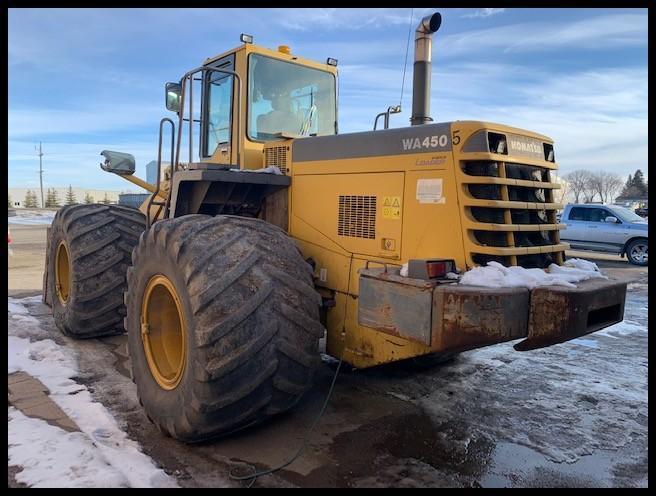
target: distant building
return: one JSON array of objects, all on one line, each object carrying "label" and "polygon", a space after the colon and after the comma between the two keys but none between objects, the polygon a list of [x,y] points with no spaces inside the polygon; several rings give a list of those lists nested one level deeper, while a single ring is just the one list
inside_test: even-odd
[{"label": "distant building", "polygon": [[139,208],[142,204],[151,194],[145,193],[120,193],[119,196],[118,204],[135,208]]},{"label": "distant building", "polygon": [[[86,195],[89,194],[93,199],[93,203],[100,203],[104,200],[106,195],[111,204],[118,204],[120,191],[103,190],[74,187],[72,189],[77,203],[84,203]],[[11,198],[14,208],[24,208],[24,203],[27,191],[30,190],[36,194],[38,207],[42,207],[41,203],[40,188],[38,186],[29,188],[8,188],[8,193]],[[66,201],[66,196],[68,192],[68,186],[64,187],[52,187],[44,186],[44,202],[47,198],[47,193],[48,189],[52,189],[56,190],[58,199],[60,205],[64,205]]]},{"label": "distant building", "polygon": [[[153,160],[146,165],[146,181],[151,184],[156,185],[157,179],[157,161]],[[170,163],[166,161],[162,161],[162,173],[164,168],[170,164]]]}]

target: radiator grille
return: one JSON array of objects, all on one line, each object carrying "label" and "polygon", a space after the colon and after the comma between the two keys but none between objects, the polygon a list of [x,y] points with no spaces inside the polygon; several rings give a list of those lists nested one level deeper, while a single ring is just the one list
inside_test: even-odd
[{"label": "radiator grille", "polygon": [[274,166],[278,167],[283,174],[287,174],[288,170],[288,165],[287,161],[289,146],[274,146],[272,147],[265,147],[264,151],[265,155],[265,167]]},{"label": "radiator grille", "polygon": [[375,239],[376,219],[376,196],[343,196],[339,195],[338,235],[343,236],[371,239]]},{"label": "radiator grille", "polygon": [[461,176],[465,198],[463,204],[466,216],[469,220],[469,238],[472,244],[469,255],[474,263],[483,265],[489,261],[497,261],[507,266],[516,265],[544,268],[553,263],[563,264],[565,246],[560,243],[559,232],[560,227],[556,220],[556,210],[560,205],[554,202],[553,190],[559,186],[552,182],[549,168],[532,165],[506,162],[478,160],[461,162]]}]

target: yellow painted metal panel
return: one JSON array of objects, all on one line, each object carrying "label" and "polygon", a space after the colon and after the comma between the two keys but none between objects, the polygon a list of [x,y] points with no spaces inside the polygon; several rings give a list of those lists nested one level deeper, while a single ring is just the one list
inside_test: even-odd
[{"label": "yellow painted metal panel", "polygon": [[[410,171],[406,173],[405,184],[404,203],[403,246],[402,259],[406,261],[412,258],[447,258],[454,259],[458,268],[465,269],[465,262],[461,224],[455,177],[451,167],[444,170],[424,171]],[[417,197],[417,189],[421,182],[428,180],[442,180],[442,195],[437,203],[429,203]]]},{"label": "yellow painted metal panel", "polygon": [[[297,175],[293,176],[292,197],[292,208],[290,220],[290,234],[297,239],[321,245],[329,242],[338,246],[347,252],[387,258],[399,258],[401,249],[401,235],[403,208],[403,173],[373,173],[367,174]],[[400,215],[396,217],[383,217],[383,204],[385,197],[395,197],[400,199]],[[394,249],[388,251],[383,244],[383,238],[395,240]],[[340,201],[344,202],[342,215],[340,217]],[[354,204],[366,197],[364,205]],[[375,231],[371,231],[372,219],[375,223]],[[347,167],[349,161],[345,160],[341,162]],[[371,198],[375,199],[375,209],[371,202]]]}]

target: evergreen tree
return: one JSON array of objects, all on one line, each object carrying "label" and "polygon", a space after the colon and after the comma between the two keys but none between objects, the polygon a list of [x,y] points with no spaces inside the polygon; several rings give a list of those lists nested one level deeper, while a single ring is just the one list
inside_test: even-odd
[{"label": "evergreen tree", "polygon": [[108,193],[105,193],[104,198],[102,201],[103,204],[110,204],[110,200],[107,194]]},{"label": "evergreen tree", "polygon": [[647,184],[645,183],[643,174],[639,168],[634,175],[629,174],[628,179],[620,196],[630,198],[643,197],[647,197]]},{"label": "evergreen tree", "polygon": [[641,196],[647,196],[647,188],[644,179],[644,175],[639,168],[634,175],[633,180],[633,185],[639,192]]},{"label": "evergreen tree", "polygon": [[84,202],[85,204],[89,204],[94,203],[94,199],[87,191],[85,195]]},{"label": "evergreen tree", "polygon": [[60,206],[58,196],[56,189],[52,188],[49,188],[47,194],[45,207],[48,208],[56,208]]},{"label": "evergreen tree", "polygon": [[37,202],[36,193],[35,193],[30,190],[27,190],[24,202],[24,207],[27,208],[36,208],[37,206]]},{"label": "evergreen tree", "polygon": [[77,203],[76,198],[71,185],[70,184],[66,194],[65,204],[68,205],[73,205]]}]

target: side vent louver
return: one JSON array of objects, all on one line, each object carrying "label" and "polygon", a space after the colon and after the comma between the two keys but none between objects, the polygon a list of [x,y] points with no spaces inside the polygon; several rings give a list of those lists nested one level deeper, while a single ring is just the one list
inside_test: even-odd
[{"label": "side vent louver", "polygon": [[376,221],[376,196],[339,196],[338,235],[343,236],[371,239],[375,239]]},{"label": "side vent louver", "polygon": [[289,147],[287,146],[275,146],[271,147],[265,147],[264,151],[265,155],[265,167],[274,166],[278,167],[282,173],[286,175],[288,171],[288,164],[287,160]]}]

